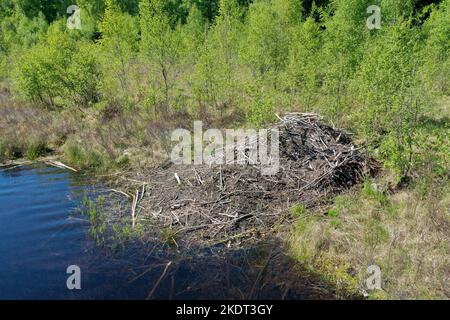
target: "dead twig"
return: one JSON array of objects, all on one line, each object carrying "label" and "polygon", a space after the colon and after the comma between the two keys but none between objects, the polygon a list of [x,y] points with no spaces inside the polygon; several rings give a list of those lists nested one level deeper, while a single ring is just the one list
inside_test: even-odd
[{"label": "dead twig", "polygon": [[47,164],[56,167],[73,171],[73,172],[77,172],[79,171],[75,169],[71,167],[70,167],[59,161],[53,160],[48,160],[44,162]]},{"label": "dead twig", "polygon": [[172,263],[172,261],[169,261],[166,265],[163,272],[157,281],[152,289],[149,293],[146,298],[146,300],[150,300],[153,297],[154,293],[165,276],[168,270]]}]

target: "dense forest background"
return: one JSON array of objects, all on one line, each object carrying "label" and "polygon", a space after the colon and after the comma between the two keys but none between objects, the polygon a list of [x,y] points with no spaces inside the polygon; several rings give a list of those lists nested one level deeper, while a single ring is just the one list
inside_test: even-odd
[{"label": "dense forest background", "polygon": [[[450,148],[449,140],[450,0],[133,0],[0,0],[0,160],[24,157],[33,159],[54,151],[59,152],[67,163],[77,168],[103,171],[145,167],[153,160],[165,160],[170,152],[170,134],[175,127],[191,127],[195,119],[214,127],[260,127],[277,120],[276,115],[288,111],[315,112],[324,117],[324,121],[353,133],[357,144],[367,146],[368,153],[380,163],[381,174],[351,194],[337,197],[326,215],[310,215],[300,207],[301,218],[292,235],[292,250],[295,257],[336,282],[337,286],[355,282],[346,271],[356,266],[363,277],[366,266],[376,262],[383,270],[383,297],[406,298],[449,298],[450,217],[449,178]],[[369,30],[366,23],[370,4],[381,7],[381,28]],[[80,8],[81,29],[69,29],[67,9],[73,3]]]}]

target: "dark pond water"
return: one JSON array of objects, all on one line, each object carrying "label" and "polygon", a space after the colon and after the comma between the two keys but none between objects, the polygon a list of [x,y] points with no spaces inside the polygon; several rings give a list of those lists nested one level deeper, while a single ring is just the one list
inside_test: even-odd
[{"label": "dark pond water", "polygon": [[[199,299],[252,299],[259,298],[278,299],[282,298],[293,299],[324,297],[328,299],[331,295],[324,284],[318,284],[312,276],[299,278],[291,263],[276,249],[277,245],[267,244],[230,252],[213,249],[203,249],[193,254],[155,251],[156,245],[146,244],[139,249],[126,248],[117,252],[97,246],[91,237],[89,221],[77,211],[84,194],[93,192],[93,187],[79,175],[57,168],[38,165],[16,168],[0,169],[0,299]],[[81,270],[81,290],[68,290],[66,283],[69,276],[66,271],[69,265],[78,265]]]},{"label": "dark pond water", "polygon": [[[119,285],[127,279],[121,279],[120,275],[112,277],[108,275],[105,265],[111,258],[109,254],[96,246],[90,236],[88,221],[76,211],[87,188],[80,179],[64,170],[52,167],[39,166],[0,170],[0,299],[67,299],[80,297],[91,298],[114,297],[115,293],[110,286]],[[82,290],[76,292],[68,290],[66,284],[67,276],[66,271],[69,265],[78,265],[82,272]]]}]

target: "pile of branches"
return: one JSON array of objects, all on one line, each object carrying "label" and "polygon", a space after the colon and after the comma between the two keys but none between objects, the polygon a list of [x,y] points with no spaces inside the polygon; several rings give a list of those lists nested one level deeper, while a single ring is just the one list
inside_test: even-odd
[{"label": "pile of branches", "polygon": [[146,193],[139,196],[139,206],[133,201],[133,218],[140,220],[151,220],[163,228],[171,230],[174,235],[188,234],[199,240],[220,243],[241,239],[258,238],[261,234],[269,231],[274,224],[289,216],[289,208],[294,204],[301,204],[307,208],[317,207],[332,196],[361,181],[370,168],[370,160],[362,148],[358,148],[351,142],[351,135],[321,122],[316,114],[291,113],[284,116],[276,126],[279,130],[280,168],[277,174],[269,176],[262,175],[259,167],[252,164],[212,165],[176,165],[172,164],[148,170],[133,177],[132,181],[142,181],[146,188]]}]

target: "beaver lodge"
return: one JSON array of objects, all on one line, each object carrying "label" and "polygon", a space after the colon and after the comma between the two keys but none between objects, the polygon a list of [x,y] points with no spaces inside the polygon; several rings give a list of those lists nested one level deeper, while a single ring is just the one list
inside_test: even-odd
[{"label": "beaver lodge", "polygon": [[[201,242],[222,243],[240,242],[258,238],[289,218],[289,209],[295,204],[300,204],[308,208],[316,208],[327,203],[331,197],[361,181],[370,168],[370,160],[363,151],[352,143],[351,135],[321,122],[320,117],[314,114],[291,113],[284,116],[276,126],[279,130],[280,168],[277,174],[268,176],[262,175],[259,167],[252,165],[176,165],[171,163],[144,171],[126,179],[131,182],[129,197],[132,201],[132,214],[133,224],[145,221],[157,226],[159,230],[170,230],[171,234],[181,239],[194,239]],[[129,202],[122,202],[126,212],[129,216]]]}]

